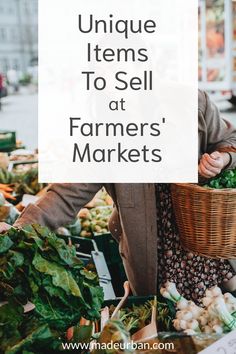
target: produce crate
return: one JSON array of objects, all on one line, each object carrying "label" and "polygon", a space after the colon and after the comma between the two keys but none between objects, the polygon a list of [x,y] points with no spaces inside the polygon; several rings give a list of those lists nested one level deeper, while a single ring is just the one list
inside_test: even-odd
[{"label": "produce crate", "polygon": [[[136,306],[145,304],[147,301],[155,299],[154,298],[154,296],[150,296],[152,295],[148,296],[129,296],[124,306],[125,308],[128,307],[133,306],[131,305],[136,305]],[[112,299],[106,300],[104,302],[104,307],[107,306],[109,306],[108,307],[112,305],[117,306],[121,298],[117,298],[113,300]]]},{"label": "produce crate", "polygon": [[87,239],[82,237],[76,236],[58,235],[59,237],[64,239],[67,243],[70,242],[76,247],[77,253],[80,259],[84,259],[85,260],[90,258],[93,251],[98,251],[97,245],[96,245],[95,241],[91,239]]},{"label": "produce crate", "polygon": [[96,243],[94,240],[81,237],[77,236],[63,236],[59,235],[59,237],[65,239],[63,240],[70,241],[76,248],[76,253],[79,258],[84,262],[86,266],[91,266],[91,267],[95,266],[98,276],[100,285],[103,289],[104,293],[104,299],[115,299],[115,294],[113,289],[111,275],[107,266],[103,253],[98,250]]},{"label": "produce crate", "polygon": [[123,293],[123,284],[127,278],[124,269],[122,260],[119,253],[119,248],[118,244],[114,239],[110,233],[105,234],[94,234],[94,240],[96,243],[99,251],[103,252],[106,261],[111,274],[113,287],[115,292],[117,296],[121,296]]},{"label": "produce crate", "polygon": [[38,160],[29,160],[27,161],[23,160],[21,161],[12,161],[9,163],[8,170],[9,172],[13,172],[14,168],[18,167],[16,166],[25,165],[33,165],[38,164]]},{"label": "produce crate", "polygon": [[99,251],[103,252],[103,253],[108,265],[113,264],[119,263],[121,262],[121,258],[119,252],[118,244],[114,239],[110,233],[104,234],[98,234],[94,233],[94,239],[96,243],[99,250]]},{"label": "produce crate", "polygon": [[16,132],[12,131],[6,131],[0,130],[0,152],[8,152],[12,151],[16,149]]},{"label": "produce crate", "polygon": [[[163,332],[169,331],[177,333],[176,332],[173,326],[172,320],[176,317],[176,310],[174,304],[168,300],[164,299],[159,295],[141,296],[129,296],[122,307],[124,312],[120,316],[127,319],[127,315],[131,314],[131,317],[133,312],[137,314],[142,317],[140,310],[145,312],[148,307],[150,311],[148,317],[151,322],[151,303],[148,304],[149,301],[153,301],[155,297],[157,301],[157,322],[158,332]],[[116,307],[121,299],[119,297],[118,299],[112,300],[104,301],[104,307],[106,306],[110,308],[112,306]],[[130,333],[133,334],[135,330]],[[150,323],[146,322],[146,325]]]}]

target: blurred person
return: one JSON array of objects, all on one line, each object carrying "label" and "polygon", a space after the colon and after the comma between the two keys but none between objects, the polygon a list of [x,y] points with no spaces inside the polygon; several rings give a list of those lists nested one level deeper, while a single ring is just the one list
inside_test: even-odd
[{"label": "blurred person", "polygon": [[213,58],[217,56],[217,55],[220,56],[224,55],[225,49],[225,41],[223,33],[213,26],[212,28],[207,29],[206,39],[206,43],[208,52],[208,56],[209,58]]},{"label": "blurred person", "polygon": [[19,77],[18,73],[15,69],[11,69],[7,71],[7,79],[10,86],[13,87],[14,91],[14,92],[18,92],[19,90]]},{"label": "blurred person", "polygon": [[0,73],[0,111],[2,108],[2,101],[3,89],[3,85],[4,79],[3,74]]}]

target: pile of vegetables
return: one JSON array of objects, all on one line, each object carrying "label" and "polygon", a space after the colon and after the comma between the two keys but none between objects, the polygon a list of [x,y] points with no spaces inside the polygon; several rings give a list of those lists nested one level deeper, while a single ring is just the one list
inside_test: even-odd
[{"label": "pile of vegetables", "polygon": [[110,216],[112,212],[112,208],[109,206],[105,207],[97,207],[90,209],[85,208],[81,209],[79,213],[77,218],[70,224],[65,226],[66,227],[61,227],[57,229],[57,234],[61,235],[74,236],[78,236],[87,238],[91,238],[94,236],[108,233],[108,223]]},{"label": "pile of vegetables", "polygon": [[220,174],[212,179],[211,178],[205,186],[205,187],[217,189],[232,188],[236,188],[236,169],[232,170],[226,170],[224,171]]},{"label": "pile of vegetables", "polygon": [[14,165],[13,170],[12,169],[13,174],[24,174],[31,170],[35,170],[36,169],[37,171],[38,167],[38,163],[36,162],[37,163],[23,164],[25,163],[19,164]]},{"label": "pile of vegetables", "polygon": [[112,206],[113,204],[112,198],[109,195],[106,191],[105,188],[103,188],[99,190],[94,197],[94,198],[85,206],[89,208],[93,208],[101,206]]},{"label": "pile of vegetables", "polygon": [[[131,345],[129,349],[129,345],[131,341],[131,336],[129,332],[125,327],[122,321],[118,319],[110,319],[105,325],[102,331],[98,337],[96,342],[100,343],[102,349],[104,345],[110,345],[110,348],[108,349],[101,350],[92,343],[91,350],[92,354],[119,354],[123,353],[124,354],[130,354],[134,352],[131,347]],[[114,345],[119,344],[122,351]],[[112,343],[112,348],[111,346]]]},{"label": "pile of vegetables", "polygon": [[199,307],[193,302],[187,300],[179,294],[174,283],[167,282],[163,288],[161,288],[161,292],[162,296],[174,302],[176,305],[177,310],[176,317],[172,323],[177,331],[184,331],[186,334],[193,335],[200,333],[213,334],[221,334],[229,332],[236,329],[236,298],[229,293],[222,294],[221,289],[216,286],[206,291],[205,296],[202,300],[203,307]]},{"label": "pile of vegetables", "polygon": [[9,188],[9,184],[13,191],[13,196],[17,201],[21,200],[24,194],[27,194],[36,195],[45,185],[41,183],[38,183],[38,169],[31,169],[24,173],[16,174],[8,171],[4,169],[0,169],[0,183],[3,184],[8,185],[7,187]]},{"label": "pile of vegetables", "polygon": [[22,149],[21,150],[17,150],[11,153],[9,158],[11,162],[12,161],[17,161],[21,162],[30,161],[36,161],[38,160],[38,156],[37,152],[30,152],[26,150]]},{"label": "pile of vegetables", "polygon": [[64,227],[60,227],[56,232],[60,235],[75,236],[79,236],[87,238],[91,238],[94,236],[101,234],[105,234],[109,232],[108,227],[108,223],[110,216],[112,212],[112,207],[108,206],[106,207],[97,207],[90,209],[85,208],[81,209],[79,213],[77,218],[70,224]]},{"label": "pile of vegetables", "polygon": [[[137,305],[133,304],[132,306],[124,308],[120,310],[119,319],[123,324],[126,330],[132,334],[143,328],[151,322],[152,307],[154,306],[154,302],[157,309],[157,322],[159,330],[168,332],[174,329],[172,321],[175,316],[176,312],[175,308],[172,302],[167,300],[162,301],[155,299],[153,300],[148,300],[143,304]],[[113,305],[109,307],[110,317],[116,308]]]},{"label": "pile of vegetables", "polygon": [[13,189],[7,184],[1,184],[0,182],[0,192],[3,198],[9,199],[11,200],[15,200],[15,197],[12,196]]},{"label": "pile of vegetables", "polygon": [[104,207],[96,207],[89,210],[90,209],[82,209],[79,214],[80,221],[81,225],[81,229],[80,236],[85,237],[92,237],[93,234],[104,234],[109,232],[108,229],[108,222],[112,212],[112,207],[108,206]]},{"label": "pile of vegetables", "polygon": [[0,183],[5,184],[10,184],[14,182],[14,175],[12,173],[5,169],[1,168],[0,169]]},{"label": "pile of vegetables", "polygon": [[26,194],[36,195],[38,192],[44,188],[45,184],[39,183],[38,180],[38,169],[31,169],[24,173],[19,175],[15,175],[14,190],[16,197],[22,199],[23,195]]},{"label": "pile of vegetables", "polygon": [[[156,348],[158,348],[158,343],[173,343],[174,351],[177,353],[198,353],[221,338],[221,334],[213,333],[215,334],[200,333],[196,336],[189,336],[189,334],[193,334],[188,330],[186,334],[184,331],[175,332],[173,324],[175,324],[176,311],[174,297],[177,296],[179,302],[180,301],[179,296],[176,291],[171,291],[171,300],[169,299],[170,293],[165,289],[166,295],[169,294],[168,299],[161,297],[157,299],[147,301],[142,305],[133,305],[119,311],[118,316],[109,319],[101,332],[97,337],[97,341],[101,344],[109,344],[113,343],[113,349],[110,345],[110,350],[101,351],[96,349],[91,352],[94,354],[108,353],[119,354],[122,352],[119,348],[125,349],[122,353],[126,354],[143,352],[148,353],[153,353],[172,352],[172,350],[158,350],[158,349],[147,351],[143,350],[144,346],[133,347],[132,344],[134,339],[132,335],[149,324],[151,319],[152,306],[157,307],[157,333],[156,338],[148,338],[149,335],[147,331],[139,340],[145,344],[149,343],[150,348],[157,344]],[[114,311],[114,306],[109,307],[110,316]],[[120,345],[120,347],[114,346],[116,343]],[[153,337],[153,331],[149,334]],[[140,351],[135,349],[140,348]]]},{"label": "pile of vegetables", "polygon": [[1,188],[1,184],[0,186],[0,222],[5,222],[11,225],[14,224],[20,213],[19,212],[16,208],[16,207],[11,204],[12,203],[7,202],[5,198],[4,199],[5,194],[3,194]]},{"label": "pile of vegetables", "polygon": [[[122,345],[123,353],[132,353],[137,352],[132,347],[132,335],[149,324],[150,324],[151,320],[153,306],[157,308],[158,317],[157,315],[158,329],[167,330],[169,331],[173,329],[172,323],[172,319],[176,312],[173,304],[167,300],[160,302],[155,298],[152,300],[147,300],[145,303],[136,305],[134,304],[128,307],[121,309],[115,317],[111,318],[116,306],[112,305],[109,308],[109,316],[110,318],[106,323],[100,334],[97,335],[97,342],[101,344],[114,344],[113,348],[110,347],[109,353],[121,353],[115,345],[115,343]],[[92,353],[95,354],[108,353],[108,351],[100,351],[95,349]]]},{"label": "pile of vegetables", "polygon": [[[67,244],[46,228],[35,225],[26,227],[22,230],[10,229],[6,234],[0,235],[0,302],[4,302],[0,309],[0,352],[9,354],[20,353],[25,350],[35,353],[47,352],[48,348],[59,350],[66,331],[70,327],[79,323],[82,317],[92,321],[100,317],[100,311],[103,300],[103,292],[98,283],[97,275],[84,267],[84,263],[76,256],[76,247]],[[24,307],[30,301],[36,308],[28,313],[24,313]]]}]

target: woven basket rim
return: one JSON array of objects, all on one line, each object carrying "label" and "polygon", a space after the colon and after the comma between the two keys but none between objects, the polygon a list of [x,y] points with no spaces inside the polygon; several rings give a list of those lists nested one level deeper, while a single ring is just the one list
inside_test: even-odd
[{"label": "woven basket rim", "polygon": [[172,186],[182,187],[183,188],[195,190],[201,192],[209,193],[213,193],[216,194],[216,193],[220,194],[224,193],[225,194],[236,194],[236,188],[227,188],[217,189],[209,187],[209,188],[204,187],[197,184],[191,183],[172,183]]}]

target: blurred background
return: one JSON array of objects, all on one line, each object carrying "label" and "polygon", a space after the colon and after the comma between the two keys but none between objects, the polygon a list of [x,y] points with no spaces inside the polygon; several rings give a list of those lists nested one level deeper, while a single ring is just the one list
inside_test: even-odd
[{"label": "blurred background", "polygon": [[199,87],[209,93],[212,99],[218,106],[222,112],[222,116],[230,120],[236,124],[236,1],[232,0],[199,0],[199,68],[198,73],[199,83]]},{"label": "blurred background", "polygon": [[21,140],[17,142],[17,147],[21,144],[25,146],[29,149],[37,149],[37,103],[38,61],[38,0],[0,0],[0,92],[1,98],[0,127],[1,131],[9,130],[16,132],[16,138]]},{"label": "blurred background", "polygon": [[[0,102],[0,131],[15,131],[17,140],[16,147],[23,146],[31,150],[37,149],[37,98],[38,66],[38,0],[0,0]],[[207,91],[220,108],[223,116],[231,120],[236,124],[236,1],[230,0],[199,0],[199,87]]]}]

